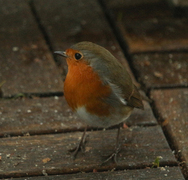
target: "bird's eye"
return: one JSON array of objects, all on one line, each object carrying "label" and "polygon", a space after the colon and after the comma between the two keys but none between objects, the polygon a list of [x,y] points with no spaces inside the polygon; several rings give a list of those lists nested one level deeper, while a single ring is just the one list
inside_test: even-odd
[{"label": "bird's eye", "polygon": [[82,55],[79,53],[75,53],[75,59],[78,60],[82,58]]}]

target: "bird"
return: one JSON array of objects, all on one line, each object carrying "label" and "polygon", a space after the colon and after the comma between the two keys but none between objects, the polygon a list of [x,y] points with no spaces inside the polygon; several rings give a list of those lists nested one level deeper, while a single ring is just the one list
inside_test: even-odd
[{"label": "bird", "polygon": [[[117,135],[115,148],[113,153],[103,162],[106,162],[113,158],[116,164],[117,162],[117,155],[120,150],[119,142],[120,126],[131,114],[134,108],[144,109],[142,98],[137,88],[133,83],[131,77],[124,66],[106,49],[103,47],[94,43],[88,41],[84,41],[73,45],[69,48],[64,51],[55,51],[54,53],[61,56],[65,57],[68,67],[68,71],[64,83],[64,96],[68,104],[74,112],[76,112],[81,119],[88,125],[100,128],[108,128],[112,126],[119,125]],[[76,156],[83,145],[85,141],[85,137],[87,126],[86,126],[83,134],[79,144],[74,150],[74,156]]]}]

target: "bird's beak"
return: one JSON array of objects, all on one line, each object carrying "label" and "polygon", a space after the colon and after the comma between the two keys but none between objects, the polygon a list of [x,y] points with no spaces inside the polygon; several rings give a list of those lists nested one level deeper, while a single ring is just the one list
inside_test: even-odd
[{"label": "bird's beak", "polygon": [[65,51],[56,51],[53,53],[64,57],[69,57],[67,56]]}]

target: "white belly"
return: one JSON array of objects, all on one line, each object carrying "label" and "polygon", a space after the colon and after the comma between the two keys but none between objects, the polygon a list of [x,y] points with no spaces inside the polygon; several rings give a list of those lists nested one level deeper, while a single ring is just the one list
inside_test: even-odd
[{"label": "white belly", "polygon": [[91,126],[97,127],[101,127],[106,128],[115,125],[120,124],[120,123],[125,121],[130,115],[133,109],[133,108],[128,106],[124,106],[124,107],[117,110],[108,116],[98,116],[91,114],[88,112],[87,112],[85,107],[83,106],[78,108],[77,108],[76,112],[85,123]]}]

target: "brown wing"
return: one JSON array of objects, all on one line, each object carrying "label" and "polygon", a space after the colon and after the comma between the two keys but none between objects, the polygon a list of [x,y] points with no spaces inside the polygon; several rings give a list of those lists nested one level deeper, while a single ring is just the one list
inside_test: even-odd
[{"label": "brown wing", "polygon": [[134,88],[132,93],[128,99],[128,105],[134,107],[142,109],[144,109],[143,103],[142,102],[142,98],[138,90],[134,84]]}]

